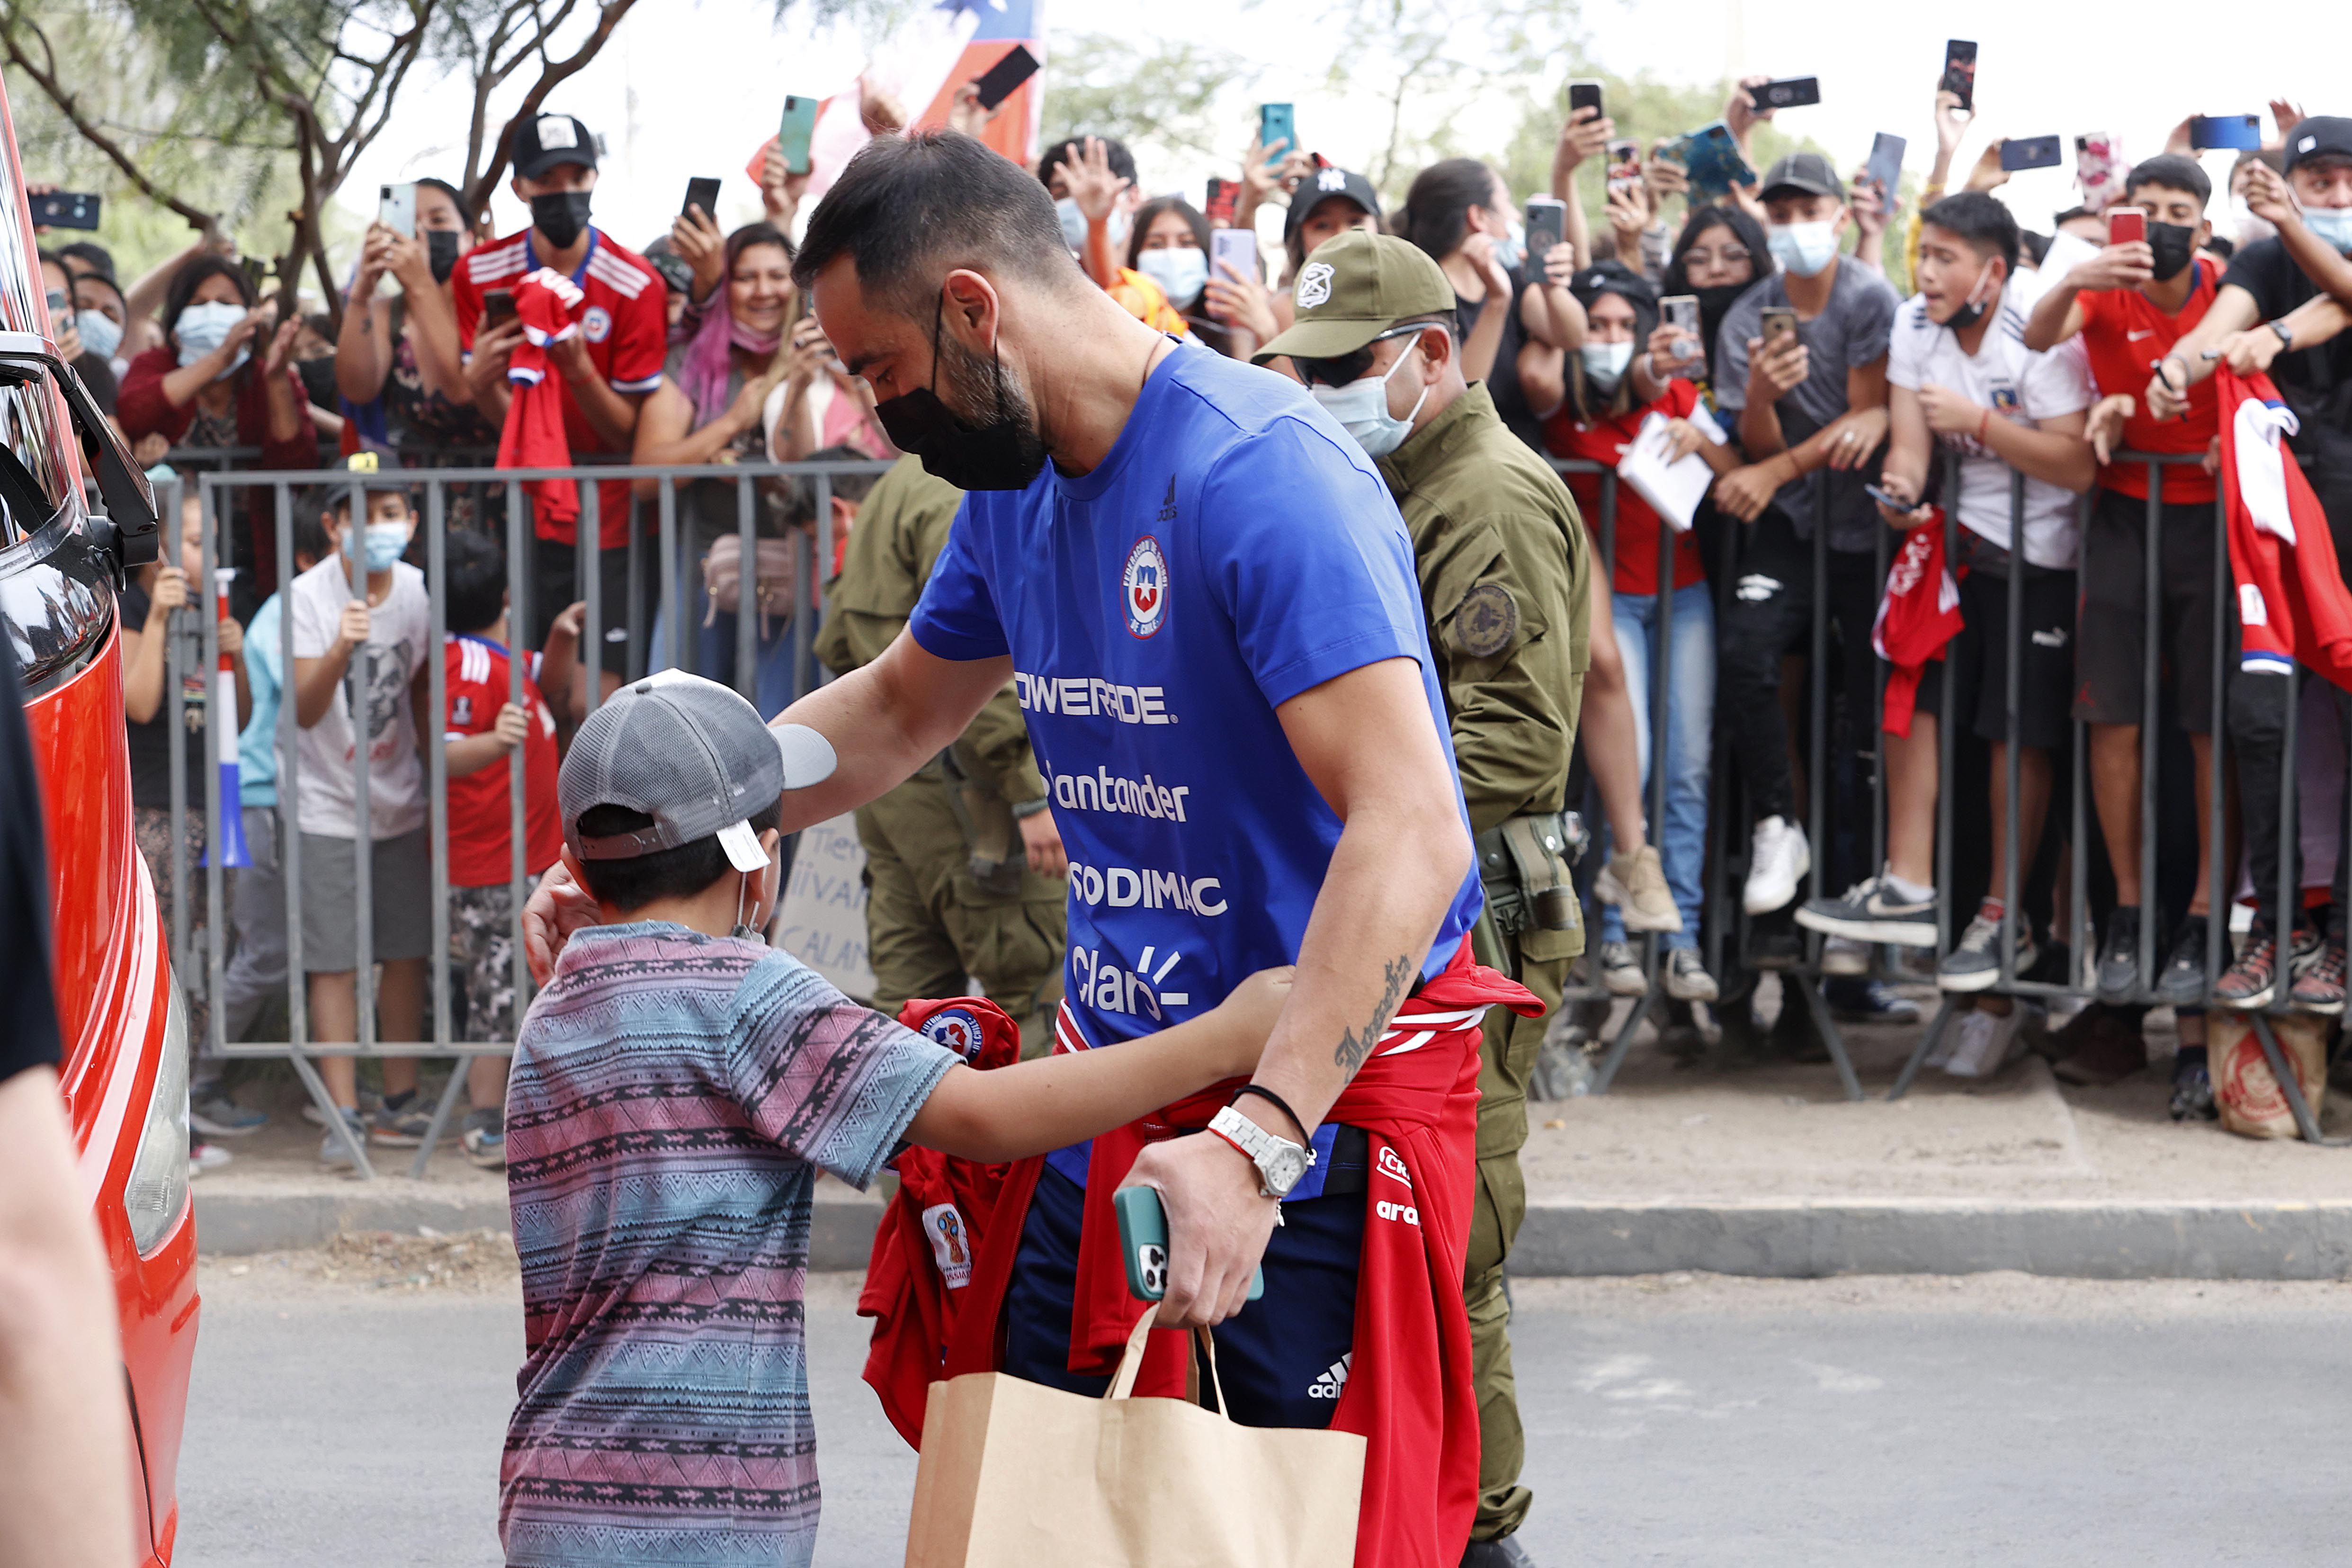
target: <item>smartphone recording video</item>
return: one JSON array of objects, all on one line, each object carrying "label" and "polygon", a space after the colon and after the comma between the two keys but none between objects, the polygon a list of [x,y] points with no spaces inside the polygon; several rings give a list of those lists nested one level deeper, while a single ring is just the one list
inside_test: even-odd
[{"label": "smartphone recording video", "polygon": [[1821,99],[1818,79],[1815,76],[1768,81],[1751,91],[1749,99],[1759,112],[1767,113],[1782,109],[1820,104]]},{"label": "smartphone recording video", "polygon": [[1565,242],[1565,203],[1549,196],[1532,195],[1526,200],[1524,210],[1527,265],[1532,282],[1534,274],[1539,273],[1549,250]]},{"label": "smartphone recording video", "polygon": [[2108,243],[2114,245],[2147,241],[2147,209],[2131,206],[2116,206],[2109,209],[2107,216]]},{"label": "smartphone recording video", "polygon": [[1958,98],[1960,110],[1973,113],[1973,94],[1977,65],[1978,44],[1974,41],[1953,39],[1948,41],[1943,71],[1939,85],[1940,90],[1951,91]]},{"label": "smartphone recording video", "polygon": [[2258,115],[2244,115],[2195,116],[2190,120],[2189,139],[2191,149],[2196,151],[2217,150],[2257,151],[2262,145]]},{"label": "smartphone recording video", "polygon": [[1599,79],[1580,79],[1569,82],[1569,104],[1570,119],[1574,120],[1582,110],[1591,109],[1595,119],[1605,117],[1603,100],[1603,85]]},{"label": "smartphone recording video", "polygon": [[982,109],[992,110],[1039,69],[1039,62],[1025,47],[1017,44],[976,80],[978,103]]},{"label": "smartphone recording video", "polygon": [[2062,161],[2059,135],[2005,139],[2001,145],[2000,166],[2004,171],[2012,172],[2059,166]]}]

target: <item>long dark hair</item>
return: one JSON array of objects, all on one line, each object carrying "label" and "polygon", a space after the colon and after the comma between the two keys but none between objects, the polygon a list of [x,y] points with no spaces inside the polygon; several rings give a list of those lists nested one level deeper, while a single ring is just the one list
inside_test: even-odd
[{"label": "long dark hair", "polygon": [[177,321],[192,302],[194,293],[205,281],[218,275],[230,278],[245,308],[251,310],[258,301],[255,287],[240,262],[210,251],[185,263],[173,277],[167,289],[161,323],[167,337],[175,331]]},{"label": "long dark hair", "polygon": [[1727,204],[1698,207],[1690,213],[1672,249],[1662,292],[1670,295],[1692,293],[1685,265],[1686,255],[1702,235],[1717,226],[1728,227],[1750,255],[1753,271],[1750,282],[1766,276],[1770,272],[1769,243],[1762,228],[1744,209]]},{"label": "long dark hair", "polygon": [[1497,176],[1486,163],[1474,158],[1451,158],[1433,164],[1417,174],[1395,219],[1396,232],[1441,263],[1461,245],[1469,228],[1467,214],[1470,207],[1493,207]]},{"label": "long dark hair", "polygon": [[1171,195],[1153,199],[1144,204],[1134,215],[1124,265],[1130,270],[1137,268],[1145,237],[1157,218],[1164,213],[1175,212],[1187,223],[1200,249],[1205,254],[1211,250],[1211,228],[1204,216],[1181,196]]}]

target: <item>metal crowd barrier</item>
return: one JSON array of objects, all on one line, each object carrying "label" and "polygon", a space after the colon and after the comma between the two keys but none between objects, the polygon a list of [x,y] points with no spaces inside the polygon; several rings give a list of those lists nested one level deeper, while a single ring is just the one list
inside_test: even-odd
[{"label": "metal crowd barrier", "polygon": [[[693,466],[589,466],[527,470],[486,468],[201,472],[159,487],[173,540],[190,482],[202,501],[202,579],[184,616],[199,615],[202,667],[208,681],[218,662],[215,571],[236,565],[223,520],[245,491],[266,491],[273,501],[283,691],[278,723],[278,792],[286,905],[288,1039],[228,1042],[221,1003],[230,921],[221,857],[223,813],[241,807],[223,798],[218,768],[205,768],[206,953],[212,1049],[221,1057],[287,1058],[364,1176],[374,1174],[362,1140],[351,1137],[311,1060],[319,1056],[457,1058],[511,1054],[512,1041],[455,1037],[451,1000],[446,731],[446,497],[451,486],[503,486],[510,641],[520,644],[533,613],[533,536],[526,482],[563,478],[579,481],[575,581],[585,606],[580,657],[587,710],[596,706],[607,616],[600,569],[599,480],[654,480],[653,529],[634,514],[628,546],[628,600],[614,626],[628,629],[627,679],[668,665],[697,670],[698,640],[685,630],[691,602],[681,571],[677,487],[704,480],[732,485],[741,562],[735,687],[757,702],[759,490],[764,481],[813,484],[814,531],[793,528],[789,617],[795,698],[824,680],[812,644],[826,609],[824,584],[835,540],[830,501],[837,477],[882,473],[887,462],[823,462]],[[431,610],[425,662],[433,725],[424,736],[433,901],[428,1040],[384,1042],[376,1038],[372,854],[355,853],[357,1040],[330,1042],[310,1037],[302,954],[299,804],[301,784],[294,681],[291,583],[296,490],[316,485],[347,492],[352,527],[364,527],[367,491],[391,482],[425,497],[418,525]],[[526,747],[508,752],[515,1017],[533,994],[520,927],[530,888],[525,857]],[[174,822],[187,810],[185,695],[187,632],[176,626],[167,639],[168,729]],[[359,652],[346,675],[354,735],[354,823],[370,824],[368,653]],[[174,832],[172,955],[178,973],[194,973],[186,837]],[[446,1129],[466,1074],[453,1069],[411,1170],[421,1177]],[[656,547],[664,647],[654,651],[646,620],[646,543]],[[520,704],[525,668],[520,657],[509,660],[509,700]],[[356,596],[365,596],[364,560],[345,556]]]}]

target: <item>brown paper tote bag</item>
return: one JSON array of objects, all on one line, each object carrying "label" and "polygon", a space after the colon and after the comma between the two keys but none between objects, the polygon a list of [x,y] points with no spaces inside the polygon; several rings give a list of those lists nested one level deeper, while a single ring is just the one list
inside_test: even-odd
[{"label": "brown paper tote bag", "polygon": [[929,1397],[906,1558],[907,1568],[1349,1568],[1353,1561],[1366,1444],[1359,1434],[1244,1426],[1185,1400],[1130,1397],[1152,1315],[1148,1310],[1131,1335],[1108,1394],[1096,1400],[995,1373],[971,1373],[933,1384]]}]

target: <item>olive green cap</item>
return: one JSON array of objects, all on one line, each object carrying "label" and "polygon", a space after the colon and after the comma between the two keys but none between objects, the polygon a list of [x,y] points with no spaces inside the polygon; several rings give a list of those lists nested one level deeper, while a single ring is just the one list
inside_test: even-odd
[{"label": "olive green cap", "polygon": [[1400,237],[1350,229],[1325,242],[1308,256],[1297,276],[1293,290],[1296,311],[1294,325],[1254,353],[1255,363],[1286,355],[1313,359],[1337,358],[1355,353],[1400,321],[1433,315],[1451,316],[1456,306],[1455,293],[1435,261],[1415,245]]}]

